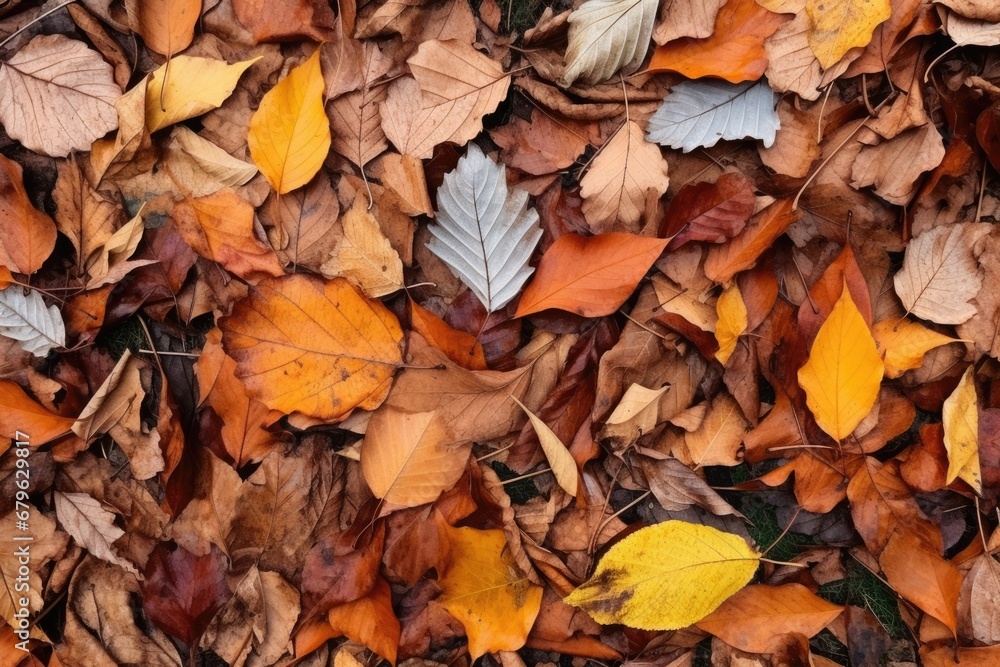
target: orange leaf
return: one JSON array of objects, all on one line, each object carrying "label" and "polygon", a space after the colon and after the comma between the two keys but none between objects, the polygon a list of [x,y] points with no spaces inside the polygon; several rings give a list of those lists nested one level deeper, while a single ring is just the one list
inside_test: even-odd
[{"label": "orange leaf", "polygon": [[503,530],[478,530],[466,527],[454,528],[441,521],[450,546],[448,561],[439,567],[439,584],[444,591],[437,601],[465,626],[469,642],[469,651],[473,660],[488,652],[519,649],[523,646],[540,608],[543,590],[521,574],[514,562]]},{"label": "orange leaf", "polygon": [[768,64],[764,43],[783,23],[789,21],[791,17],[773,13],[763,8],[753,0],[729,0],[719,11],[716,17],[715,30],[711,36],[703,39],[682,38],[668,43],[655,49],[647,72],[676,71],[690,78],[711,76],[722,78],[733,83],[756,80],[764,74]]},{"label": "orange leaf", "polygon": [[400,623],[392,608],[391,591],[389,584],[383,579],[379,578],[370,592],[365,596],[357,600],[336,606],[328,612],[329,623],[335,633],[346,636],[353,641],[363,644],[373,652],[395,665],[401,630]]},{"label": "orange leaf", "polygon": [[566,234],[557,239],[542,257],[535,275],[521,297],[516,318],[551,308],[556,308],[588,317],[597,317],[613,313],[625,302],[668,243],[665,239],[651,238],[625,233],[614,232],[590,237],[574,234]]},{"label": "orange leaf", "polygon": [[469,370],[486,370],[487,366],[481,344],[470,334],[452,328],[439,317],[421,306],[414,301],[410,300],[410,318],[413,329],[422,336],[425,340],[445,353],[451,361]]},{"label": "orange leaf", "polygon": [[929,645],[925,645],[920,652],[920,657],[924,667],[994,667],[1000,663],[1000,645],[970,648],[946,646],[931,649]]},{"label": "orange leaf", "polygon": [[141,35],[147,47],[159,54],[169,57],[187,48],[193,40],[195,26],[201,14],[202,0],[127,0],[126,6],[134,30]]},{"label": "orange leaf", "polygon": [[890,586],[900,595],[946,625],[956,637],[957,619],[957,606],[963,578],[955,565],[942,557],[934,546],[908,531],[901,530],[893,533],[878,560]]},{"label": "orange leaf", "polygon": [[728,283],[738,272],[753,266],[762,253],[771,247],[775,240],[784,233],[791,223],[802,216],[801,210],[793,211],[791,198],[777,201],[752,217],[746,228],[738,235],[724,244],[709,248],[704,267],[706,275],[715,282]]},{"label": "orange leaf", "polygon": [[371,301],[356,291],[346,279],[338,278],[328,282],[300,274],[274,279],[264,279],[248,296],[235,304],[231,315],[220,320],[225,351],[237,362],[236,375],[246,384],[248,393],[272,409],[288,413],[296,411],[320,419],[341,420],[356,407],[372,410],[380,405],[388,393],[395,372],[403,364],[400,346],[402,332],[396,318],[379,302]]},{"label": "orange leaf", "polygon": [[47,215],[32,206],[23,185],[21,165],[0,155],[0,265],[14,272],[28,274],[38,270],[54,249],[57,233],[55,222]]},{"label": "orange leaf", "polygon": [[842,612],[843,608],[819,597],[801,584],[792,583],[778,586],[752,584],[741,590],[727,600],[717,609],[696,624],[698,628],[714,635],[730,645],[743,651],[754,653],[766,653],[776,638],[793,631],[811,638],[829,624]]},{"label": "orange leaf", "polygon": [[75,420],[53,413],[27,395],[16,383],[9,380],[0,380],[0,437],[5,441],[22,439],[17,436],[17,431],[29,435],[31,446],[38,446],[68,432]]}]

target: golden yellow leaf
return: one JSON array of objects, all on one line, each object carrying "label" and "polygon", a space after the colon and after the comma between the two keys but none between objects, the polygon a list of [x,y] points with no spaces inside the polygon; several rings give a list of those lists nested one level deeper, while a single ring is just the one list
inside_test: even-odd
[{"label": "golden yellow leaf", "polygon": [[978,493],[982,494],[982,482],[978,446],[978,409],[973,367],[969,365],[954,391],[945,401],[942,409],[945,447],[948,453],[949,465],[946,477],[946,483],[950,484],[957,478],[965,481]]},{"label": "golden yellow leaf", "polygon": [[437,601],[466,628],[470,653],[473,661],[488,652],[519,650],[524,644],[540,608],[543,590],[528,580],[518,569],[509,551],[503,530],[478,530],[466,527],[454,528],[441,521],[441,526],[449,545],[447,561],[439,569],[439,584],[444,591]]},{"label": "golden yellow leaf", "polygon": [[799,385],[806,391],[807,404],[820,428],[837,440],[845,439],[870,412],[877,398],[884,371],[884,366],[869,328],[853,301],[845,284],[843,291],[830,314],[821,327],[813,343],[808,361],[798,372]]},{"label": "golden yellow leaf", "polygon": [[612,546],[598,564],[593,576],[564,599],[565,603],[581,608],[601,624],[622,624],[643,630],[670,630],[685,627],[701,620],[749,582],[755,573],[761,555],[741,537],[703,525],[671,520],[641,529]]},{"label": "golden yellow leaf", "polygon": [[576,496],[578,490],[579,476],[576,463],[566,446],[550,428],[516,398],[511,396],[512,400],[519,405],[529,418],[536,433],[546,458],[560,487],[572,496]]},{"label": "golden yellow leaf", "polygon": [[804,8],[812,23],[812,30],[809,35],[809,45],[824,69],[828,69],[834,65],[852,48],[866,46],[871,40],[875,27],[890,17],[891,9],[890,0],[808,0]]},{"label": "golden yellow leaf", "polygon": [[739,338],[746,330],[748,323],[748,313],[738,286],[734,283],[720,295],[716,305],[718,317],[715,333],[719,348],[715,355],[719,362],[725,365],[736,348]]},{"label": "golden yellow leaf", "polygon": [[898,378],[906,371],[918,368],[922,365],[924,356],[929,350],[950,343],[959,341],[934,331],[920,324],[904,319],[887,319],[874,324],[873,335],[878,349],[883,358],[886,377],[891,379]]},{"label": "golden yellow leaf", "polygon": [[329,258],[319,269],[327,277],[344,276],[356,285],[369,297],[376,298],[398,291],[403,288],[403,266],[399,256],[383,233],[376,218],[368,211],[367,200],[363,197],[356,197],[353,206],[342,218],[344,234],[332,251]]},{"label": "golden yellow leaf", "polygon": [[153,72],[146,90],[146,124],[150,132],[205,113],[220,106],[233,92],[241,75],[263,56],[229,65],[224,61],[207,58],[184,56],[177,56]]},{"label": "golden yellow leaf", "polygon": [[237,362],[236,375],[246,384],[248,393],[272,409],[288,413],[295,412],[325,420],[340,420],[356,407],[373,411],[385,399],[397,369],[403,364],[401,351],[402,331],[394,315],[378,302],[369,300],[355,290],[346,279],[339,278],[326,282],[300,273],[279,278],[262,280],[248,296],[235,304],[231,315],[219,321],[225,352]]},{"label": "golden yellow leaf", "polygon": [[320,50],[318,47],[309,59],[294,69],[262,98],[259,108],[251,119],[248,144],[252,158],[273,188],[281,195],[308,183],[321,167],[329,151],[331,143],[330,125],[324,109],[323,98],[325,86],[320,64]]},{"label": "golden yellow leaf", "polygon": [[376,411],[370,420],[361,449],[361,467],[365,480],[375,496],[397,506],[410,507],[432,502],[444,491],[452,487],[462,475],[471,450],[471,441],[464,444],[455,440],[438,412],[409,413],[386,405]]}]

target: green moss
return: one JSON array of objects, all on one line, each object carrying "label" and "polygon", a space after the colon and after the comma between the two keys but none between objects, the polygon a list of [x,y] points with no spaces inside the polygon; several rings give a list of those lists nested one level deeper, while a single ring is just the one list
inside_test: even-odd
[{"label": "green moss", "polygon": [[100,335],[97,341],[98,344],[105,347],[115,359],[119,359],[128,348],[134,355],[141,348],[148,349],[148,341],[141,325],[137,319],[133,317],[107,330]]},{"label": "green moss", "polygon": [[740,499],[740,510],[748,520],[747,528],[759,548],[764,549],[771,548],[766,557],[771,559],[787,561],[795,557],[800,552],[802,547],[811,543],[809,536],[789,531],[775,544],[786,527],[778,523],[776,516],[776,508],[755,494],[747,494]]},{"label": "green moss", "polygon": [[901,618],[896,596],[892,590],[877,577],[864,567],[852,559],[847,566],[847,578],[827,583],[820,587],[819,595],[836,604],[850,604],[867,607],[879,621],[892,639],[905,639],[908,635],[907,629]]},{"label": "green moss", "polygon": [[522,35],[528,29],[534,27],[548,3],[541,0],[496,0],[501,12],[500,33],[517,33]]}]

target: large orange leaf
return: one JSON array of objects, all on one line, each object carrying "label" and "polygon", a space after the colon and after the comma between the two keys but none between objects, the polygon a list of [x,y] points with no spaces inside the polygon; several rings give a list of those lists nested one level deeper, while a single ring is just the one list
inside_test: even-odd
[{"label": "large orange leaf", "polygon": [[334,420],[344,417],[354,408],[375,409],[388,393],[394,374],[402,364],[400,346],[402,332],[397,320],[381,303],[369,300],[354,289],[346,279],[338,278],[328,282],[299,274],[274,279],[264,279],[248,296],[235,304],[231,315],[220,320],[224,349],[237,363],[236,375],[246,384],[248,392],[270,408],[287,413],[295,411],[321,419]]},{"label": "large orange leaf", "polygon": [[362,598],[333,607],[328,613],[328,620],[334,633],[346,636],[353,641],[361,643],[380,656],[395,665],[401,630],[400,623],[392,608],[391,591],[389,584],[383,579],[379,578],[370,592]]},{"label": "large orange leaf", "polygon": [[50,217],[32,206],[22,183],[22,169],[19,164],[0,155],[0,265],[14,272],[29,274],[39,269],[54,249],[57,233],[56,224]]},{"label": "large orange leaf", "polygon": [[743,651],[754,653],[766,653],[776,638],[789,632],[795,632],[811,637],[828,625],[842,612],[843,608],[828,602],[813,593],[802,584],[792,583],[778,586],[753,584],[739,591],[706,617],[697,623],[698,628],[714,635],[730,645]]},{"label": "large orange leaf", "polygon": [[32,446],[38,446],[68,432],[75,420],[53,413],[27,395],[15,382],[8,380],[0,380],[0,436],[3,440],[3,450],[9,444],[9,440],[24,440],[16,434],[19,432],[28,434]]},{"label": "large orange leaf", "polygon": [[867,324],[856,306],[845,283],[841,294],[828,318],[820,328],[812,347],[808,361],[798,372],[799,385],[806,391],[807,404],[821,429],[837,440],[845,439],[870,412],[877,398],[884,371],[884,367]]},{"label": "large orange leaf", "polygon": [[755,80],[763,76],[768,64],[764,43],[780,26],[792,18],[768,11],[752,0],[729,0],[718,12],[713,35],[703,39],[682,38],[657,47],[652,57],[648,70],[652,72],[669,71],[678,72],[690,78],[697,78],[709,76],[722,78],[733,83]]},{"label": "large orange leaf", "polygon": [[169,57],[187,48],[193,40],[195,27],[201,13],[202,0],[127,0],[126,5],[134,30],[141,35],[147,47],[158,53]]},{"label": "large orange leaf", "polygon": [[936,548],[918,536],[907,531],[896,531],[889,540],[878,561],[890,586],[900,595],[913,603],[922,610],[945,624],[955,636],[957,626],[957,607],[963,577],[955,565],[941,556]]},{"label": "large orange leaf", "polygon": [[589,237],[574,234],[565,234],[555,241],[543,256],[534,277],[522,295],[516,315],[520,317],[551,308],[556,308],[588,317],[597,317],[613,313],[625,302],[668,243],[665,239],[652,238],[617,232]]},{"label": "large orange leaf", "polygon": [[317,48],[309,59],[294,69],[264,96],[251,121],[247,141],[252,158],[273,188],[281,195],[307,184],[321,167],[328,153],[332,141],[329,121],[323,105],[325,86],[320,63],[321,49]]},{"label": "large orange leaf", "polygon": [[738,235],[722,245],[713,246],[709,249],[704,266],[706,276],[719,283],[727,283],[739,272],[753,266],[757,260],[791,224],[801,217],[802,212],[793,210],[793,199],[781,199],[754,215],[744,230]]},{"label": "large orange leaf", "polygon": [[444,592],[437,601],[465,626],[469,643],[469,651],[473,660],[488,652],[521,649],[540,609],[543,590],[521,573],[511,557],[504,532],[500,530],[478,530],[466,527],[454,528],[441,521],[442,528],[448,536],[449,552],[446,562],[439,567],[439,583]]}]

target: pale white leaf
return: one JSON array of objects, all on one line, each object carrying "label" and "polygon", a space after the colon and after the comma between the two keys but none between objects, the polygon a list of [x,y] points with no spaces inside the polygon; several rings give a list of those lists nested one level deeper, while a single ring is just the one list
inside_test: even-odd
[{"label": "pale white leaf", "polygon": [[606,80],[623,68],[634,68],[640,64],[649,46],[657,13],[658,0],[588,0],[569,16],[569,43],[565,57],[565,70],[559,84],[568,87],[578,80],[591,84]]},{"label": "pale white leaf", "polygon": [[70,39],[63,35],[42,35],[33,39],[0,68],[0,120],[9,135],[31,150],[53,157],[64,157],[73,151],[90,152],[92,142],[118,127],[119,118],[114,105],[122,93],[114,81],[112,68],[98,52],[90,49],[82,42]]},{"label": "pale white leaf", "polygon": [[38,292],[30,291],[26,294],[20,285],[12,285],[0,291],[0,335],[16,340],[22,349],[40,357],[46,356],[53,348],[64,347],[66,342],[64,323],[59,309],[55,306],[46,307],[42,298]]},{"label": "pale white leaf", "polygon": [[126,532],[114,524],[115,514],[102,506],[100,502],[85,493],[65,492],[55,491],[54,496],[54,504],[58,521],[66,531],[82,547],[98,558],[118,565],[130,572],[138,574],[137,570],[132,563],[118,555],[112,548],[112,544]]},{"label": "pale white leaf", "polygon": [[893,277],[896,292],[907,311],[918,317],[940,324],[962,324],[976,314],[978,308],[969,302],[975,297],[983,283],[976,258],[975,247],[980,238],[989,232],[991,225],[984,223],[959,223],[934,227],[914,238],[907,247],[901,270]]},{"label": "pale white leaf", "polygon": [[537,211],[527,208],[528,193],[520,190],[510,190],[506,183],[504,166],[496,164],[474,144],[470,144],[466,156],[460,159],[455,170],[446,174],[437,194],[437,224],[429,227],[432,238],[426,246],[437,256],[473,291],[490,313],[500,309],[517,295],[533,271],[528,262],[542,234]]},{"label": "pale white leaf", "polygon": [[673,87],[661,106],[650,119],[647,129],[647,139],[665,146],[689,152],[697,148],[714,146],[719,140],[735,140],[750,138],[762,140],[765,147],[771,147],[780,124],[776,109],[776,95],[764,81],[735,84],[712,80],[684,81]]}]

